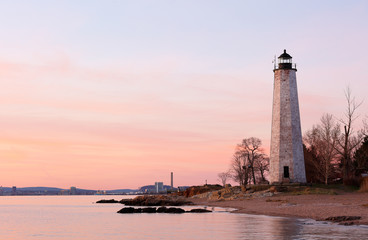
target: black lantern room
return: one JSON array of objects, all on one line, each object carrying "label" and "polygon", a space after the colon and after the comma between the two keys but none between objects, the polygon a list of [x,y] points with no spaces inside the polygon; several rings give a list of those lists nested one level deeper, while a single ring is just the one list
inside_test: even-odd
[{"label": "black lantern room", "polygon": [[296,70],[295,65],[293,66],[292,62],[292,58],[287,52],[286,54],[286,50],[284,50],[284,51],[278,58],[278,68],[276,69],[291,69]]}]

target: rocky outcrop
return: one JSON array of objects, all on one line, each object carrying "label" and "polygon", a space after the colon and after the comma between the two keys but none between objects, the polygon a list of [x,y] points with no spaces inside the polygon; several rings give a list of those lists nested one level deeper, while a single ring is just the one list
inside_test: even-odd
[{"label": "rocky outcrop", "polygon": [[118,203],[120,202],[114,199],[113,199],[105,200],[107,199],[103,199],[96,202],[97,203]]},{"label": "rocky outcrop", "polygon": [[193,186],[188,188],[184,191],[175,193],[172,194],[178,196],[191,197],[200,194],[217,190],[224,188],[220,185],[205,185],[203,186]]},{"label": "rocky outcrop", "polygon": [[210,210],[202,209],[193,209],[189,211],[185,211],[184,209],[180,208],[171,207],[171,208],[164,207],[154,208],[150,207],[146,208],[140,208],[127,207],[120,209],[117,213],[127,214],[138,213],[166,213],[173,214],[192,213],[204,213],[211,212]]},{"label": "rocky outcrop", "polygon": [[181,208],[177,208],[173,207],[171,208],[161,207],[157,209],[157,213],[184,213],[185,211],[185,210]]},{"label": "rocky outcrop", "polygon": [[226,187],[219,190],[205,193],[193,196],[193,198],[206,198],[210,201],[222,201],[227,200],[244,199],[248,199],[273,196],[276,193],[272,192],[271,192],[269,188],[265,190],[259,190],[265,188],[259,188],[251,187],[247,188],[235,187]]},{"label": "rocky outcrop", "polygon": [[148,196],[144,195],[146,196],[138,196],[133,199],[123,199],[119,202],[127,206],[178,206],[189,205],[193,204],[193,203],[185,199],[176,197],[171,197],[163,195],[158,195]]},{"label": "rocky outcrop", "polygon": [[120,209],[117,213],[137,213],[139,212],[140,214],[141,210],[142,209],[136,209],[132,207],[128,207]]}]

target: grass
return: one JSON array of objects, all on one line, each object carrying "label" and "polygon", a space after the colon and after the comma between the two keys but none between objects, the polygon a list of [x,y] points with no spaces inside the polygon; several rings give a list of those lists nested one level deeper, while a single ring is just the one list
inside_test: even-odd
[{"label": "grass", "polygon": [[305,195],[314,194],[318,194],[325,195],[323,194],[330,195],[337,195],[337,192],[333,189],[329,189],[314,187],[305,187],[304,189],[300,188],[298,190],[290,192],[293,195]]},{"label": "grass", "polygon": [[266,184],[262,185],[260,184],[258,185],[251,185],[250,188],[255,191],[255,192],[260,191],[266,190],[270,188],[270,185]]},{"label": "grass", "polygon": [[318,188],[325,189],[329,189],[337,191],[352,192],[358,191],[359,189],[359,187],[355,186],[349,186],[342,184],[331,184],[327,185],[323,184],[313,184],[313,187]]}]

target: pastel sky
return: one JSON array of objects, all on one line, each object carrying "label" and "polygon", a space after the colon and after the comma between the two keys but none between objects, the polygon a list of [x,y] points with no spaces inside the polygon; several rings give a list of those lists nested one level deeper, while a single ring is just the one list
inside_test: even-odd
[{"label": "pastel sky", "polygon": [[[19,1],[3,0],[0,4],[0,185],[21,187],[36,186],[71,187],[99,189],[135,188],[158,181],[170,184],[170,172],[174,172],[174,185],[197,185],[207,183],[218,183],[217,174],[228,169],[235,145],[244,138],[253,136],[262,139],[265,151],[269,151],[271,124],[273,77],[273,58],[287,48],[298,68],[297,76],[302,125],[303,132],[311,128],[325,112],[332,113],[338,118],[342,117],[345,106],[344,89],[349,84],[356,98],[364,100],[368,90],[368,1],[311,0],[299,1],[188,0],[86,1],[29,0]],[[368,103],[364,102],[360,109],[360,116],[368,115]]]}]

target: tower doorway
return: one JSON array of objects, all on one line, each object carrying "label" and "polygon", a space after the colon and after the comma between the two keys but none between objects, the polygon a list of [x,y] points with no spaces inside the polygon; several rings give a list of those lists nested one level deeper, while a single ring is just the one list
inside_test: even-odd
[{"label": "tower doorway", "polygon": [[284,178],[289,178],[289,166],[284,166]]}]

